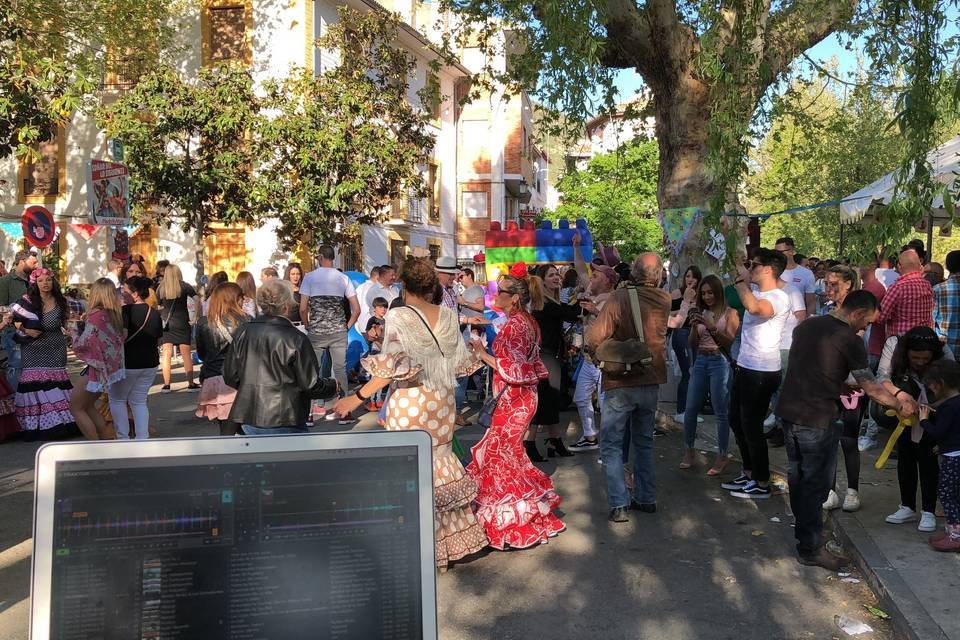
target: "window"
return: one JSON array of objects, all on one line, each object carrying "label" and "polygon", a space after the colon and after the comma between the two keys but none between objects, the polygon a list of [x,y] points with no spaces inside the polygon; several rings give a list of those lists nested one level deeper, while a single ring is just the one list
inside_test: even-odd
[{"label": "window", "polygon": [[430,260],[436,263],[437,259],[440,257],[441,247],[440,243],[435,241],[428,241],[428,247]]},{"label": "window", "polygon": [[427,182],[429,190],[426,201],[428,217],[430,222],[435,223],[439,223],[441,216],[441,192],[440,167],[438,163],[431,161],[428,168]]},{"label": "window", "polygon": [[389,264],[396,266],[402,265],[406,257],[406,241],[401,238],[391,238],[389,248]]},{"label": "window", "polygon": [[53,203],[66,192],[65,175],[65,131],[63,127],[55,127],[48,139],[35,145],[34,150],[39,154],[39,158],[20,162],[18,166],[19,203]]},{"label": "window", "polygon": [[208,0],[208,5],[204,10],[202,27],[204,64],[228,61],[250,62],[251,56],[249,37],[249,32],[252,26],[252,10],[249,2],[229,2],[225,0]]},{"label": "window", "polygon": [[438,127],[440,122],[442,100],[441,89],[439,80],[435,73],[428,71],[425,87],[426,94],[424,104],[425,108],[432,119],[435,120]]},{"label": "window", "polygon": [[463,217],[472,218],[484,218],[488,217],[487,204],[487,192],[463,192],[462,197],[462,205]]}]

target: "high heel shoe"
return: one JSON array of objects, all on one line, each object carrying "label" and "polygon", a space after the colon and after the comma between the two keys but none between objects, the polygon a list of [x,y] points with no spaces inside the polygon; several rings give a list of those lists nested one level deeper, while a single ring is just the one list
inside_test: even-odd
[{"label": "high heel shoe", "polygon": [[544,462],[545,458],[542,457],[537,448],[535,441],[524,441],[524,446],[526,454],[531,462]]},{"label": "high heel shoe", "polygon": [[562,438],[558,437],[546,439],[547,449],[547,454],[549,458],[552,458],[559,455],[561,457],[570,457],[575,455],[567,449],[563,442]]}]

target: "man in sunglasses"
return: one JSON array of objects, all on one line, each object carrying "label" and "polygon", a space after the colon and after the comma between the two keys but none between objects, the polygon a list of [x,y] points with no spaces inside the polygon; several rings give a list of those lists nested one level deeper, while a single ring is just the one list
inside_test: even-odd
[{"label": "man in sunglasses", "polygon": [[745,309],[741,333],[741,344],[735,368],[734,384],[730,400],[729,421],[741,453],[744,468],[738,478],[720,485],[735,497],[754,499],[768,498],[771,494],[769,486],[769,460],[763,425],[769,403],[781,380],[781,336],[791,308],[789,295],[777,285],[787,263],[786,257],[779,251],[760,248],[753,259],[739,268],[734,287]]}]

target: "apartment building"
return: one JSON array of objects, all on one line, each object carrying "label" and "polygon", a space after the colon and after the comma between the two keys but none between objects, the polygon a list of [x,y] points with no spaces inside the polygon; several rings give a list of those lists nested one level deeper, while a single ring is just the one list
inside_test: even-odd
[{"label": "apartment building", "polygon": [[[116,229],[91,227],[86,204],[85,167],[87,160],[109,158],[108,142],[92,117],[78,112],[68,125],[58,130],[38,149],[42,160],[29,164],[10,158],[0,161],[0,215],[10,222],[0,226],[0,255],[9,259],[19,246],[16,222],[26,206],[40,203],[54,213],[61,235],[55,245],[69,282],[88,283],[101,275],[114,246]],[[313,43],[336,18],[338,3],[363,11],[381,11],[385,8],[372,0],[292,0],[282,3],[259,0],[204,0],[197,12],[184,18],[177,31],[184,47],[177,65],[186,74],[194,73],[202,66],[226,60],[239,60],[249,65],[256,80],[287,75],[292,67],[307,67],[319,72],[336,62],[336,52],[318,50]],[[457,110],[454,100],[458,86],[470,73],[462,65],[443,65],[434,75],[429,64],[438,57],[427,37],[415,29],[416,15],[401,28],[396,44],[410,52],[417,59],[417,69],[408,92],[412,105],[421,106],[417,93],[427,81],[438,83],[442,97],[430,126],[437,140],[428,165],[421,168],[431,188],[428,198],[403,197],[393,204],[387,223],[364,228],[362,244],[341,251],[342,268],[367,270],[378,263],[397,262],[417,248],[432,255],[455,254],[458,198],[457,153]],[[310,263],[307,252],[295,256],[278,246],[275,220],[260,228],[219,226],[202,242],[206,274],[224,269],[233,278],[239,270],[284,264],[295,259]],[[149,265],[162,258],[179,265],[188,281],[196,281],[195,259],[196,243],[192,233],[184,233],[176,226],[146,224],[128,229],[130,252],[144,254]],[[104,88],[106,101],[133,85],[119,76],[108,78]]]}]

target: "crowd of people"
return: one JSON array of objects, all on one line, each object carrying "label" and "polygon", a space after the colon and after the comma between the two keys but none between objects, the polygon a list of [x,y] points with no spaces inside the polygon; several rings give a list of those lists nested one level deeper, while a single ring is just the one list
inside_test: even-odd
[{"label": "crowd of people", "polygon": [[[752,248],[730,284],[691,265],[677,271],[679,286],[671,290],[661,256],[643,252],[628,264],[608,248],[587,265],[578,249],[573,266],[514,264],[489,292],[452,258],[409,258],[401,265],[378,265],[359,286],[334,266],[335,248],[319,246],[313,271],[296,263],[252,273],[214,273],[197,292],[175,264],[159,263],[151,279],[141,260],[113,261],[85,296],[65,297],[55,276],[26,250],[15,255],[13,271],[0,278],[0,328],[7,360],[5,380],[0,376],[0,438],[54,439],[80,434],[87,438],[150,438],[149,392],[160,368],[163,392],[171,392],[174,357],[179,352],[189,390],[199,390],[196,415],[216,422],[221,436],[307,432],[316,422],[352,423],[360,409],[377,412],[385,430],[424,429],[433,439],[436,563],[441,569],[485,547],[519,549],[546,542],[566,528],[556,511],[562,499],[537,462],[598,450],[604,470],[610,522],[628,522],[632,512],[652,514],[658,510],[654,442],[661,391],[673,367],[677,380],[675,420],[684,427],[680,469],[697,468],[697,432],[705,414],[716,417],[716,454],[705,475],[717,478],[734,499],[764,499],[773,494],[768,448],[785,446],[789,462],[788,482],[800,563],[837,569],[845,562],[823,547],[822,510],[860,508],[859,455],[901,420],[911,425],[897,443],[897,475],[902,496],[888,523],[917,522],[919,531],[935,532],[937,499],[943,506],[948,526],[928,541],[938,551],[960,551],[960,367],[952,357],[960,342],[960,251],[947,255],[947,270],[927,261],[922,243],[912,242],[896,257],[870,268],[800,256],[791,238],[780,238],[773,249]],[[483,438],[466,453],[459,447],[454,431],[469,424],[466,399],[470,389],[485,397]],[[583,433],[568,447],[560,415],[575,407]],[[349,331],[356,326],[366,345],[358,366],[348,363]],[[67,370],[68,347],[85,366],[79,385],[72,386]],[[836,476],[838,451],[845,465],[846,488],[839,492]],[[739,451],[740,467],[732,468],[730,432]],[[193,348],[201,365],[195,378]]]}]

